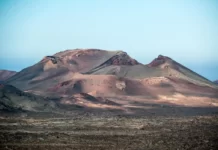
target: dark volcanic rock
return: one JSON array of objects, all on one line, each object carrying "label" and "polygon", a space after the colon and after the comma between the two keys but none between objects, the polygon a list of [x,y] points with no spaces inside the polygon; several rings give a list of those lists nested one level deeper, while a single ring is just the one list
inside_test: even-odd
[{"label": "dark volcanic rock", "polygon": [[0,84],[0,110],[13,111],[19,110],[30,111],[50,111],[56,107],[56,104],[52,101],[55,99],[44,98],[46,97],[37,96],[33,94],[24,92],[11,85],[4,84]]},{"label": "dark volcanic rock", "polygon": [[137,65],[141,63],[138,62],[134,59],[133,59],[127,55],[128,54],[124,52],[122,53],[121,53],[113,57],[106,62],[107,64],[114,65]]}]

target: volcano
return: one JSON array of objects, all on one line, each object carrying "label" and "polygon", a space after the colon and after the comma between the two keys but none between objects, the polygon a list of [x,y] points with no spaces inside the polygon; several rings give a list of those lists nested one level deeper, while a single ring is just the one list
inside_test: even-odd
[{"label": "volcano", "polygon": [[[69,105],[75,104],[85,108],[92,108],[94,107],[100,109],[104,105],[105,108],[110,109],[118,109],[125,112],[132,112],[131,107],[142,107],[146,103],[153,103],[157,104],[162,103],[169,105],[196,106],[207,106],[214,107],[218,106],[218,86],[214,83],[205,78],[172,59],[166,56],[160,55],[150,63],[145,65],[132,58],[125,51],[111,51],[96,49],[76,49],[72,50],[67,50],[48,56],[46,56],[36,64],[22,70],[6,80],[5,83],[15,87],[27,93],[45,97],[50,97],[52,96],[59,97],[58,104]],[[83,93],[81,98],[76,98],[78,94],[80,95]],[[95,102],[88,99],[91,97],[96,100]],[[104,100],[105,104],[101,104]],[[141,106],[137,105],[141,102]]]}]

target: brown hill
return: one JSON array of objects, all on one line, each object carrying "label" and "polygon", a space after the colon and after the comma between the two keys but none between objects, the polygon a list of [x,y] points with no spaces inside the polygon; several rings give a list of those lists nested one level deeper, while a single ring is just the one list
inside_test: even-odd
[{"label": "brown hill", "polygon": [[[36,64],[24,69],[6,81],[7,83],[27,92],[28,92],[43,96],[63,96],[62,102],[66,102],[71,101],[75,94],[86,93],[95,97],[100,97],[111,98],[112,102],[124,105],[132,106],[132,102],[137,100],[144,103],[148,100],[155,102],[162,100],[167,103],[187,105],[211,105],[213,98],[218,98],[218,89],[215,84],[180,64],[168,57],[160,55],[148,65],[144,65],[138,62],[129,56],[125,52],[119,51],[109,51],[94,49],[87,49],[83,50],[78,49],[74,50],[68,50],[54,54],[56,55],[46,57]],[[120,100],[118,100],[120,96],[122,98],[127,96],[126,100],[130,100],[129,102]],[[192,101],[186,101],[187,97],[192,97]],[[85,102],[84,101],[83,106],[87,106]],[[200,102],[200,98],[205,98]],[[131,97],[135,97],[133,101]],[[208,102],[204,102],[206,98]],[[86,98],[83,98],[87,103]]]},{"label": "brown hill", "polygon": [[102,68],[100,68],[94,72],[91,73],[94,74],[112,74],[117,76],[130,78],[139,79],[147,78],[152,77],[171,77],[186,80],[192,83],[194,83],[198,85],[206,86],[210,86],[214,87],[215,86],[212,82],[196,73],[182,65],[168,57],[160,55],[150,63],[146,65],[138,64],[131,66],[125,65],[127,66],[120,65],[118,66],[112,65]]},{"label": "brown hill", "polygon": [[[1,84],[0,87],[0,112],[4,111],[15,112],[23,111],[27,113],[30,112],[47,112],[62,115],[66,114],[70,115],[71,114],[75,115],[78,113],[88,112],[100,114],[105,113],[109,115],[125,114],[142,115],[153,113],[163,114],[167,115],[172,113],[172,106],[198,107],[206,107],[208,108],[206,112],[201,112],[202,108],[196,109],[197,113],[207,113],[209,110],[214,111],[213,107],[218,107],[217,90],[207,87],[201,87],[194,84],[190,86],[186,82],[175,79],[169,79],[162,77],[139,80],[134,80],[122,78],[117,78],[113,76],[109,76],[109,80],[106,75],[90,77],[82,77],[85,75],[78,75],[72,79],[80,79],[82,78],[87,80],[87,85],[80,85],[86,93],[81,93],[82,90],[77,93],[73,90],[74,94],[70,95],[71,91],[65,91],[65,95],[60,93],[74,86],[72,84],[73,80],[68,82],[62,83],[62,86],[68,86],[68,88],[64,87],[56,88],[54,92],[56,92],[63,97],[55,98],[35,95],[31,93],[21,91],[13,86]],[[95,86],[101,82],[107,83],[107,81],[112,82],[116,82],[114,87],[109,90],[106,84],[102,83],[103,87],[90,87],[90,81],[96,77],[99,77],[99,82]],[[182,114],[188,114],[188,112],[178,112]],[[192,114],[194,112],[189,110]],[[98,80],[94,80],[95,83]],[[94,88],[97,91],[93,91]],[[180,107],[177,109],[180,110]],[[107,84],[112,85],[114,84]]]},{"label": "brown hill", "polygon": [[16,72],[14,71],[4,70],[0,70],[0,81],[2,81],[6,80],[16,74]]},{"label": "brown hill", "polygon": [[183,79],[196,84],[202,85],[213,86],[213,83],[197,74],[185,67],[171,59],[167,57],[160,56],[149,64],[147,65],[143,65],[133,59],[124,52],[120,51],[109,51],[93,49],[81,50],[77,49],[75,50],[68,50],[61,52],[55,54],[55,55],[46,57],[36,64],[30,67],[26,68],[14,76],[7,80],[7,82],[23,90],[30,90],[39,87],[43,83],[44,88],[48,88],[47,85],[51,87],[57,84],[57,83],[67,81],[70,76],[77,72],[82,74],[105,75],[114,75],[119,77],[123,77],[137,79],[141,79],[151,77],[174,77]]},{"label": "brown hill", "polygon": [[121,51],[108,51],[92,49],[84,50],[79,50],[67,50],[63,52],[58,53],[52,56],[48,56],[42,59],[41,61],[34,65],[24,69],[18,73],[14,76],[7,80],[8,83],[13,85],[23,90],[28,90],[38,86],[41,82],[44,86],[48,85],[50,86],[54,85],[60,81],[65,81],[68,77],[77,72],[86,74],[86,73],[91,71],[95,69],[100,66],[103,68],[106,66],[115,65],[132,65],[139,64],[137,61],[131,58],[125,53]]},{"label": "brown hill", "polygon": [[186,80],[190,82],[192,82],[196,84],[202,85],[206,85],[210,86],[214,84],[213,83],[207,79],[200,75],[196,73],[184,66],[168,57],[160,55],[149,64],[147,66],[156,68],[160,68],[166,71],[169,77],[174,77]]}]

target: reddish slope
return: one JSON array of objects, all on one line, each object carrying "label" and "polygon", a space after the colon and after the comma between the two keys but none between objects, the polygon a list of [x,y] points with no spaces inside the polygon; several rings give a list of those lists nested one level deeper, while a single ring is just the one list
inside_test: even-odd
[{"label": "reddish slope", "polygon": [[86,49],[84,50],[78,49],[74,50],[68,50],[61,52],[57,53],[52,57],[55,57],[57,59],[57,63],[59,63],[70,69],[71,71],[76,72],[85,73],[94,70],[95,68],[103,65],[105,68],[105,66],[114,65],[134,65],[139,64],[137,61],[129,57],[125,52],[121,51],[109,51],[94,49]]},{"label": "reddish slope", "polygon": [[120,78],[115,76],[109,75],[88,75],[76,74],[66,81],[58,83],[58,84],[52,87],[47,90],[49,92],[58,93],[62,95],[70,95],[78,93],[95,93],[96,96],[106,96],[127,95],[133,96],[137,95],[140,95],[154,98],[157,94],[158,93],[167,94],[171,93],[169,92],[174,90],[174,89],[171,85],[167,88],[163,87],[159,87],[151,86],[145,84],[140,80],[136,80],[124,78]]},{"label": "reddish slope", "polygon": [[158,58],[154,59],[152,62],[147,65],[148,66],[152,68],[160,68],[165,72],[166,72],[167,76],[171,77],[175,77],[181,79],[186,80],[193,83],[200,85],[207,86],[214,86],[213,82],[212,82],[200,75],[196,73],[184,66],[175,61],[170,58],[165,56],[159,55]]},{"label": "reddish slope", "polygon": [[[167,95],[172,94],[175,92],[179,92],[177,87],[181,86],[183,82],[187,84],[191,83],[197,86],[198,85],[202,87],[205,86],[216,87],[213,83],[178,63],[168,57],[160,56],[149,64],[147,65],[142,65],[122,51],[109,51],[93,49],[81,50],[75,49],[77,50],[67,50],[56,54],[52,56],[48,56],[33,66],[27,68],[18,73],[14,76],[7,80],[7,83],[11,84],[23,90],[33,91],[42,94],[61,94],[67,96],[78,93],[87,93],[96,91],[102,95],[141,95],[151,97],[155,97],[159,94],[163,94]],[[174,79],[175,81],[169,82],[162,86],[162,82],[158,79],[153,79],[153,77],[165,77]],[[120,82],[121,78],[125,83],[125,88],[120,90],[117,86],[117,82]],[[157,82],[157,84],[148,85],[140,82],[145,79],[153,82]],[[195,89],[191,89],[190,93],[196,93]],[[211,91],[208,95],[213,94]],[[119,85],[123,86],[123,82]],[[176,82],[176,81],[182,81],[182,82]],[[207,93],[202,90],[203,93]]]},{"label": "reddish slope", "polygon": [[125,77],[129,78],[140,79],[152,77],[172,77],[180,79],[186,80],[193,83],[204,86],[208,86],[215,87],[214,83],[210,81],[196,73],[191,70],[180,64],[168,57],[160,55],[150,63],[147,65],[138,64],[134,65],[107,65],[103,67],[97,67],[95,70],[90,73],[98,75],[101,74],[106,74],[115,75],[121,77]]},{"label": "reddish slope", "polygon": [[11,84],[23,90],[27,90],[40,87],[46,88],[46,86],[51,86],[62,81],[64,81],[75,72],[84,73],[91,72],[100,66],[103,68],[107,66],[114,65],[132,65],[139,64],[137,61],[129,57],[125,52],[119,51],[108,51],[93,49],[84,50],[80,50],[76,49],[77,50],[67,50],[56,54],[52,56],[48,56],[41,60],[41,61],[34,65],[24,69],[18,73],[14,76],[7,80],[7,83]]},{"label": "reddish slope", "polygon": [[6,80],[16,74],[16,72],[14,71],[4,70],[0,70],[0,81],[2,81]]},{"label": "reddish slope", "polygon": [[211,88],[206,86],[200,86],[182,79],[174,78],[156,77],[141,79],[136,79],[122,78],[110,75],[86,75],[76,74],[70,79],[66,81],[58,83],[58,84],[46,90],[49,94],[49,92],[55,93],[61,95],[70,95],[78,93],[94,93],[95,96],[107,96],[105,97],[112,96],[122,95],[135,96],[143,96],[147,98],[157,98],[158,95],[171,95],[177,92],[189,95],[199,95],[213,97],[218,97],[218,89]]},{"label": "reddish slope", "polygon": [[[42,59],[41,61],[34,65],[24,69],[6,81],[8,83],[26,92],[34,93],[43,96],[58,96],[63,98],[56,102],[71,110],[72,110],[72,105],[80,105],[83,109],[96,108],[101,110],[110,109],[118,109],[129,113],[133,110],[139,109],[138,110],[147,108],[149,104],[168,104],[188,106],[197,106],[218,107],[218,90],[215,85],[215,84],[197,74],[168,57],[160,56],[149,64],[145,65],[139,63],[124,52],[120,51],[107,51],[94,49],[82,50],[75,49],[77,50],[69,50],[58,53],[52,56],[48,56]],[[17,94],[14,100],[16,104]],[[28,99],[24,102],[29,102]]]}]

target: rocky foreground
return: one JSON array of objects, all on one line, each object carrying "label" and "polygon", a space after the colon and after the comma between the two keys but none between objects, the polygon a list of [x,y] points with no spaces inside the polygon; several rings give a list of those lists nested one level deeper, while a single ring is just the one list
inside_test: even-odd
[{"label": "rocky foreground", "polygon": [[110,150],[112,149],[117,150],[133,150],[156,149],[154,150],[185,149],[202,150],[206,149],[215,150],[218,148],[218,117],[213,115],[212,116],[184,117],[162,117],[158,116],[146,117],[123,117],[119,116],[113,117],[98,117],[94,116],[72,117],[55,117],[47,118],[38,115],[37,117],[28,117],[24,116],[20,118],[0,118],[0,149],[21,149],[36,150],[40,149],[53,150],[57,150],[61,149],[66,150],[74,149],[87,150],[103,150],[101,149]]}]

